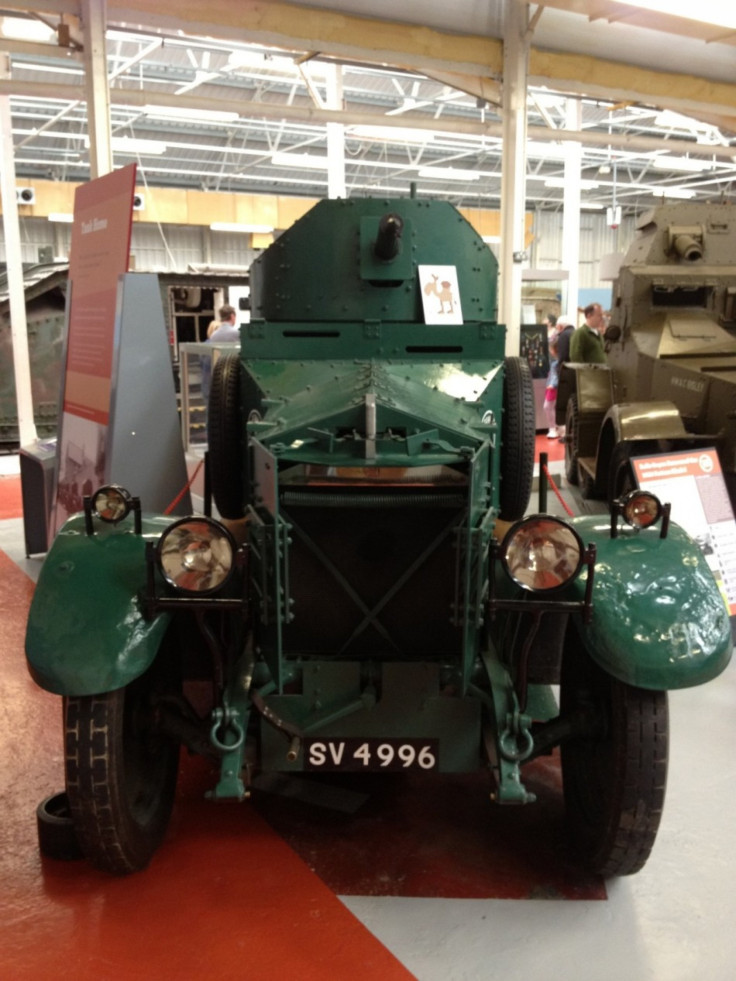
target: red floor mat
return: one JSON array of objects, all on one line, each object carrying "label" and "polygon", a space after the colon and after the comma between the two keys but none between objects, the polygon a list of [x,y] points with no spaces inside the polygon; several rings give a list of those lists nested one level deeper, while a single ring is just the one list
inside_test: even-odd
[{"label": "red floor mat", "polygon": [[0,826],[0,873],[4,887],[0,903],[0,974],[4,981],[32,981],[49,977],[79,981],[143,981],[176,979],[180,981],[271,981],[276,978],[323,981],[327,978],[349,978],[353,981],[407,981],[414,976],[347,910],[331,891],[248,804],[216,805],[203,801],[203,789],[210,784],[201,760],[185,760],[177,808],[166,841],[145,873],[118,879],[95,872],[83,860],[65,863],[41,858],[37,850],[35,810],[39,800],[62,787],[61,700],[36,688],[27,674],[23,653],[25,625],[33,583],[0,551],[0,641],[2,645],[2,725],[0,729],[0,784],[3,788],[3,820]]},{"label": "red floor mat", "polygon": [[21,517],[23,512],[22,509],[22,500],[20,476],[2,476],[0,479],[0,520],[5,519]]},{"label": "red floor mat", "polygon": [[490,782],[488,774],[351,775],[351,779],[325,779],[329,785],[367,794],[368,798],[353,815],[269,794],[255,794],[256,808],[336,893],[347,895],[390,895],[419,897],[533,899],[606,899],[604,881],[581,872],[572,861],[565,836],[563,804],[557,756],[535,761],[524,770],[524,785],[538,796],[534,805],[500,807],[489,800]]}]

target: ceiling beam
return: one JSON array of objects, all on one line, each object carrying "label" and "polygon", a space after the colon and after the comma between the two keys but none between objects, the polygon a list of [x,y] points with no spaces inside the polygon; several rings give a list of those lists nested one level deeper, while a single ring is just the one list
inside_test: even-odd
[{"label": "ceiling beam", "polygon": [[[222,110],[237,113],[244,118],[270,119],[319,124],[334,122],[347,126],[362,125],[404,128],[414,125],[419,129],[463,134],[479,137],[487,136],[502,137],[502,123],[477,123],[455,119],[438,119],[410,111],[394,118],[383,113],[319,109],[310,105],[299,106],[252,101],[213,99],[207,96],[167,95],[142,89],[115,89],[110,92],[112,105],[141,109],[148,104],[205,110]],[[671,153],[680,153],[732,161],[736,158],[736,146],[706,145],[674,138],[664,141],[660,138],[613,132],[574,131],[530,125],[527,132],[530,140],[582,142],[586,146],[610,147],[638,153],[646,153],[666,150]],[[26,82],[0,79],[0,95],[16,95],[46,99],[84,100],[86,92],[83,85]]]},{"label": "ceiling beam", "polygon": [[[414,24],[385,21],[273,0],[265,4],[262,0],[209,0],[160,0],[152,7],[150,0],[108,0],[107,17],[109,25],[133,23],[247,43],[265,43],[305,52],[319,52],[337,57],[405,67],[434,76],[445,71],[470,77],[459,88],[477,93],[482,78],[491,94],[502,75],[502,39],[449,33]],[[682,72],[659,71],[588,55],[541,50],[532,46],[530,54],[529,83],[546,84],[568,94],[586,95],[606,100],[638,102],[694,116],[736,133],[736,84],[706,79]],[[77,17],[79,0],[11,0],[2,7],[29,12],[37,8]],[[570,9],[592,7],[583,0],[571,0]]]},{"label": "ceiling beam", "polygon": [[[352,15],[274,0],[266,4],[258,0],[210,0],[205,6],[198,0],[159,0],[152,12],[150,0],[108,0],[108,22],[123,19],[248,42],[269,43],[297,50],[311,51],[393,65],[402,65],[421,71],[447,71],[499,80],[503,69],[503,46],[501,38],[456,34],[417,25]],[[541,50],[533,47],[530,56],[530,83],[552,84],[568,93],[585,94],[617,101],[632,100],[696,115],[702,110],[726,120],[736,132],[736,85],[676,72],[658,71],[592,56]]]},{"label": "ceiling beam", "polygon": [[259,0],[209,0],[205,5],[199,0],[161,0],[152,6],[150,0],[108,0],[108,20],[110,24],[120,21],[207,35],[240,42],[269,44],[299,51],[317,51],[346,59],[357,59],[392,65],[399,63],[410,65],[414,69],[435,68],[473,74],[502,73],[502,40],[494,38],[443,32],[421,25],[382,20],[272,0],[266,3]]},{"label": "ceiling beam", "polygon": [[698,116],[703,110],[730,122],[729,128],[736,131],[736,85],[706,79],[683,73],[655,71],[581,54],[560,53],[531,49],[529,79],[531,85],[547,85],[570,93],[594,97],[616,102],[645,102],[659,108],[669,108],[684,114]]},{"label": "ceiling beam", "polygon": [[[498,106],[502,103],[502,87],[501,83],[491,78],[483,76],[473,76],[456,72],[445,72],[434,70],[425,71],[426,77],[470,95],[483,102]],[[402,68],[407,66],[397,66]]]},{"label": "ceiling beam", "polygon": [[[648,29],[659,34],[664,33],[702,40],[706,43],[720,42],[730,44],[736,44],[736,32],[723,27],[672,13],[651,10],[642,7],[624,6],[625,0],[618,2],[614,0],[542,0],[541,5],[586,17],[589,21],[604,20],[608,23],[622,23],[641,29]],[[693,2],[693,11],[697,17],[697,4]],[[728,5],[728,0],[722,0],[724,8]],[[515,0],[519,3],[527,3],[529,0]]]}]

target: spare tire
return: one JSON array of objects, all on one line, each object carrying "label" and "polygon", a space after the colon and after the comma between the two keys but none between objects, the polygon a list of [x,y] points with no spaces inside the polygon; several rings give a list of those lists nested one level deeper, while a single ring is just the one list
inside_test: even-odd
[{"label": "spare tire", "polygon": [[507,357],[504,363],[503,414],[500,460],[500,519],[508,521],[518,520],[526,513],[532,489],[536,434],[533,384],[528,362],[518,357]]},{"label": "spare tire", "polygon": [[239,354],[223,354],[217,361],[214,369],[209,399],[208,416],[209,466],[212,491],[217,510],[223,518],[236,520],[244,516],[244,492],[247,485],[246,465],[247,467],[246,434],[241,405],[241,367]]}]

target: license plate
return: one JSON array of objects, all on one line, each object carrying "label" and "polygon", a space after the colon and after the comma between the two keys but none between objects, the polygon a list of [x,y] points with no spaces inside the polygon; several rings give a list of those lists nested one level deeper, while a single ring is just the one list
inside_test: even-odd
[{"label": "license plate", "polygon": [[306,739],[304,745],[305,770],[377,771],[432,770],[437,768],[439,739],[427,739],[329,738],[325,739]]}]

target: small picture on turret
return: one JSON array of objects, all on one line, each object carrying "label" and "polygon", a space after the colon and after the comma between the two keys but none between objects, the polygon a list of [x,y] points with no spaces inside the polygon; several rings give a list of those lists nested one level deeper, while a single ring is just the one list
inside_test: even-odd
[{"label": "small picture on turret", "polygon": [[456,267],[452,265],[419,265],[418,270],[422,295],[425,324],[462,324],[463,320]]}]

